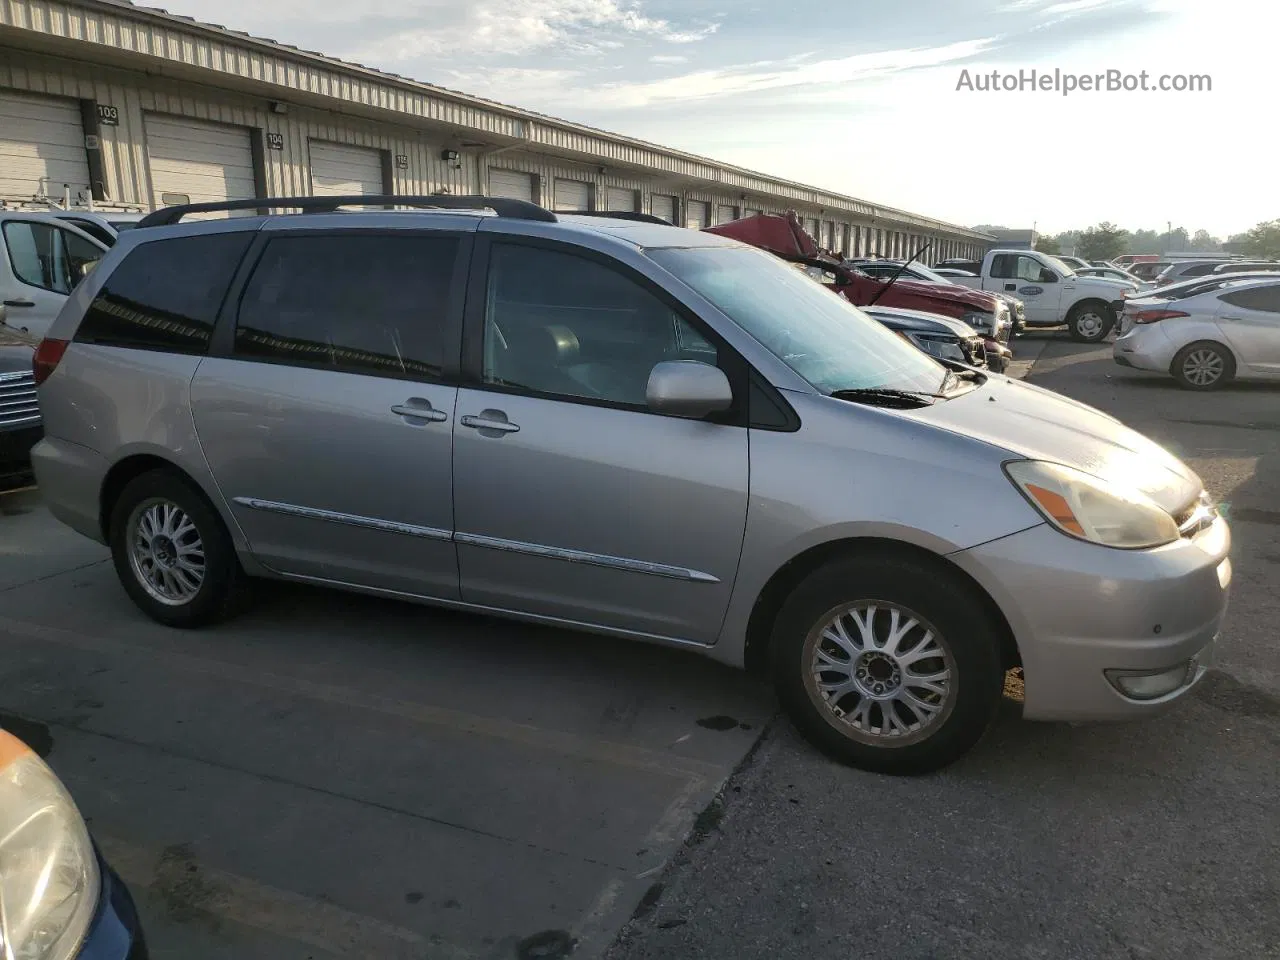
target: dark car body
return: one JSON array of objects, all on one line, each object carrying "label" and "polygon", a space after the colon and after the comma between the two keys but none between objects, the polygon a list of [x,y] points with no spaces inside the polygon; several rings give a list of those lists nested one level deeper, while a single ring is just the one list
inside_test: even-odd
[{"label": "dark car body", "polygon": [[95,847],[101,879],[101,890],[94,918],[74,960],[149,960],[148,949],[135,905],[128,888]]},{"label": "dark car body", "polygon": [[10,485],[28,475],[30,470],[30,450],[43,435],[32,366],[37,339],[3,323],[3,308],[0,306],[0,486]]},{"label": "dark car body", "polygon": [[941,315],[893,307],[877,306],[863,307],[863,311],[889,329],[901,334],[922,350],[940,358],[955,360],[977,368],[989,368],[996,372],[1003,372],[1004,358],[999,358],[993,363],[989,363],[985,338],[967,324]]}]

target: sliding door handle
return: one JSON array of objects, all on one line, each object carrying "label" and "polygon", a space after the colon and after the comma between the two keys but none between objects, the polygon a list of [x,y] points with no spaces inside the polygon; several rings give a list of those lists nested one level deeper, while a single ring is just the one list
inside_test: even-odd
[{"label": "sliding door handle", "polygon": [[500,433],[513,433],[519,431],[520,427],[508,421],[505,416],[498,411],[486,410],[477,416],[473,415],[463,416],[460,421],[463,426],[484,432],[489,431]]},{"label": "sliding door handle", "polygon": [[411,398],[411,402],[404,404],[397,404],[390,408],[392,413],[413,420],[418,420],[426,422],[442,422],[448,419],[448,414],[442,410],[434,409],[429,402],[418,398]]}]

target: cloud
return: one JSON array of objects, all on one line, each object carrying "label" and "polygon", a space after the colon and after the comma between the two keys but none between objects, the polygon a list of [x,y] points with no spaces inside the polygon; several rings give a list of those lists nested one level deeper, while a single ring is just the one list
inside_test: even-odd
[{"label": "cloud", "polygon": [[649,62],[657,64],[676,64],[683,63],[688,61],[688,57],[683,55],[662,55],[660,54],[649,57]]},{"label": "cloud", "polygon": [[656,81],[604,84],[593,90],[577,91],[577,101],[596,107],[637,108],[677,101],[705,100],[793,88],[819,88],[856,83],[910,70],[939,66],[980,55],[997,43],[999,38],[993,37],[957,42],[935,47],[923,47],[871,52],[847,57],[813,61],[806,54],[783,61],[770,61],[697,71]]},{"label": "cloud", "polygon": [[405,0],[397,5],[388,0],[370,0],[375,9],[394,7],[401,26],[349,54],[365,62],[396,63],[423,57],[455,57],[460,55],[517,56],[557,49],[572,53],[591,53],[618,47],[626,37],[642,37],[674,44],[692,44],[716,32],[718,23],[675,25],[670,20],[646,15],[639,0],[475,0],[471,3],[442,5],[440,0]]}]

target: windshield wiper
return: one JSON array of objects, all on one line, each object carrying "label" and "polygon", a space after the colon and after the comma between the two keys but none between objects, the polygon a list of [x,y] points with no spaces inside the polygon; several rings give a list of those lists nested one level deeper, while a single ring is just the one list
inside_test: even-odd
[{"label": "windshield wiper", "polygon": [[932,240],[911,255],[911,257],[904,263],[900,267],[876,294],[872,299],[867,306],[874,306],[878,301],[899,278],[909,265],[929,249],[932,245]]},{"label": "windshield wiper", "polygon": [[944,395],[940,394],[884,388],[851,388],[833,391],[830,395],[834,398],[856,402],[872,403],[906,409],[932,405],[937,399],[947,399]]}]

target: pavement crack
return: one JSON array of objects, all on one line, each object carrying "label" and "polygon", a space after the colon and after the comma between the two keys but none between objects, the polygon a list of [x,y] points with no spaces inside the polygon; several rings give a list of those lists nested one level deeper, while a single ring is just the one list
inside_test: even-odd
[{"label": "pavement crack", "polygon": [[29,580],[19,582],[0,588],[0,594],[10,592],[24,587],[28,587],[109,562],[110,558],[108,557],[92,561]]}]

